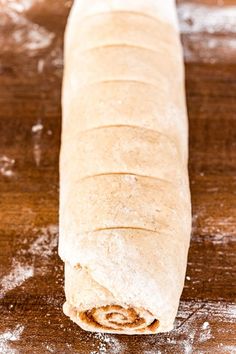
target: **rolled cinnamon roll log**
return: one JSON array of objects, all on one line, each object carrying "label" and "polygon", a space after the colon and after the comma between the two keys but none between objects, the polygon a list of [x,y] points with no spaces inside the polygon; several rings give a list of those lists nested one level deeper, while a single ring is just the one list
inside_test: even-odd
[{"label": "rolled cinnamon roll log", "polygon": [[184,282],[191,227],[191,208],[187,165],[188,159],[188,127],[185,98],[183,60],[177,24],[175,2],[170,0],[75,0],[68,22],[65,38],[65,67],[63,85],[63,115],[62,142],[60,158],[60,226],[59,253],[65,264],[65,285],[66,301],[63,312],[85,330],[112,333],[135,334],[150,334],[172,330]]}]

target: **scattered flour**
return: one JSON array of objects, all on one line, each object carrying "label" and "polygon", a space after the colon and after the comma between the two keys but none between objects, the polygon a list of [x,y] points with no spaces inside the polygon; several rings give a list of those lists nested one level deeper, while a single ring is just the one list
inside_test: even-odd
[{"label": "scattered flour", "polygon": [[236,6],[209,6],[202,4],[191,3],[187,2],[179,5],[178,10],[181,31],[183,35],[184,52],[186,61],[195,62],[206,62],[210,63],[221,62],[234,62],[236,57],[236,39],[235,35],[236,31]]},{"label": "scattered flour", "polygon": [[225,346],[223,347],[224,351],[224,354],[236,354],[236,345],[234,346]]},{"label": "scattered flour", "polygon": [[[10,291],[21,285],[28,279],[34,276],[37,270],[34,265],[36,257],[39,256],[41,257],[40,273],[44,272],[47,273],[47,260],[52,255],[54,251],[57,246],[58,232],[58,226],[54,225],[50,225],[47,227],[41,228],[38,236],[27,251],[19,249],[16,259],[13,260],[10,273],[2,278],[0,281],[0,298],[2,298]],[[25,262],[21,262],[17,261],[17,256],[20,257],[26,255],[24,254],[30,255],[31,262],[27,261]],[[42,262],[43,258],[46,261],[44,268]]]},{"label": "scattered flour", "polygon": [[193,347],[196,333],[194,332],[196,331],[189,331],[188,333],[188,337],[185,341],[184,339],[182,343],[183,353],[185,354],[189,354],[193,353]]},{"label": "scattered flour", "polygon": [[36,123],[36,124],[32,126],[32,133],[36,133],[43,130],[43,125],[40,123]]},{"label": "scattered flour", "polygon": [[15,160],[7,157],[8,156],[1,156],[0,159],[0,174],[3,176],[7,177],[11,177],[15,174],[14,173],[12,169],[13,168],[15,164]]},{"label": "scattered flour", "polygon": [[62,45],[59,44],[56,48],[52,50],[50,54],[51,60],[51,64],[55,67],[62,71],[63,67],[63,62],[64,64],[63,58],[63,54]]},{"label": "scattered flour", "polygon": [[178,6],[178,12],[180,23],[181,33],[197,33],[201,32],[212,33],[223,33],[227,32],[232,33],[236,33],[236,6],[226,6],[222,7],[218,6],[211,6],[189,3],[183,3]]},{"label": "scattered flour", "polygon": [[40,166],[42,154],[41,145],[37,143],[34,143],[33,152],[35,162],[37,167],[39,167]]},{"label": "scattered flour", "polygon": [[42,157],[42,153],[41,140],[43,128],[44,128],[41,122],[39,121],[34,125],[33,125],[31,129],[33,134],[33,154],[36,166],[39,167],[41,162]]},{"label": "scattered flour", "polygon": [[0,6],[4,6],[9,8],[17,12],[24,12],[31,8],[32,6],[35,2],[35,0],[0,0]]},{"label": "scattered flour", "polygon": [[[11,36],[0,32],[0,43],[3,51],[11,48],[17,45],[17,49],[23,52],[27,50],[33,53],[38,50],[50,46],[54,38],[54,34],[28,20],[23,14],[32,6],[34,0],[0,0],[0,18],[3,14],[3,26],[5,18],[14,24],[15,28]],[[179,14],[182,33],[194,35],[204,32],[210,35],[223,32],[236,33],[236,6],[222,8],[186,3],[179,5]],[[30,254],[34,256],[40,256],[47,258],[51,256],[57,244],[57,227],[52,225],[47,228],[43,228],[38,236],[29,249]],[[181,328],[176,330],[177,333],[185,333],[189,335],[183,342],[183,353],[188,354],[193,353],[194,342],[198,340],[204,342],[210,339],[212,335],[209,322],[204,322],[198,332],[194,327],[195,314]],[[33,265],[24,265],[17,262],[13,262],[12,271],[1,280],[1,295],[9,291],[22,284],[26,280],[34,275],[34,269]],[[98,341],[97,349],[90,354],[120,354],[125,353],[124,345],[112,335],[100,334],[93,335]],[[212,51],[225,46],[236,50],[236,40],[233,38],[219,38],[207,37],[202,49],[210,54],[202,54],[208,60],[212,59]],[[0,352],[6,354],[12,354],[17,352],[9,347],[9,342],[18,341],[25,327],[18,325],[12,332],[8,331],[0,335]],[[15,161],[3,156],[0,160],[0,174],[10,177],[13,173],[11,169],[14,165]],[[37,165],[40,165],[41,153],[36,141],[35,148],[35,160]],[[43,128],[42,123],[37,123],[32,127],[32,131],[35,135],[40,134]],[[61,54],[56,53],[54,64],[60,68],[63,63]],[[225,351],[231,353],[236,353],[236,348],[232,346],[224,346]],[[44,69],[44,62],[38,62],[38,72],[41,73]],[[187,48],[189,58],[193,58],[193,50]],[[232,318],[235,318],[235,306],[230,311]],[[146,351],[145,354],[160,353],[162,352],[153,350],[155,351]],[[199,42],[199,36],[192,37],[193,42]],[[49,352],[53,352],[53,348],[51,345],[46,348]],[[72,2],[68,1],[69,7]],[[186,278],[190,281],[190,276]]]},{"label": "scattered flour", "polygon": [[186,340],[187,341],[183,341],[182,347],[183,345],[184,354],[191,354],[193,353],[192,344],[191,342]]},{"label": "scattered flour", "polygon": [[[37,66],[37,70],[39,74],[42,74],[44,70],[45,65],[45,61],[42,59],[41,58],[38,62]],[[32,130],[33,132],[33,128],[32,126]]]},{"label": "scattered flour", "polygon": [[[52,42],[55,37],[55,34],[50,32],[43,27],[31,21],[26,17],[24,12],[30,8],[35,1],[27,0],[19,1],[13,0],[0,0],[0,16],[1,20],[0,27],[0,38],[1,52],[9,51],[13,51],[17,53],[23,53],[26,51],[31,55],[33,55],[39,50],[46,48],[51,45]],[[13,29],[9,32],[9,26]]]},{"label": "scattered flour", "polygon": [[16,341],[17,341],[21,338],[20,337],[24,330],[24,326],[18,325],[17,325],[14,330],[10,331],[10,330],[0,334],[0,353],[5,354],[17,354],[17,352],[16,350],[11,348],[10,343]]},{"label": "scattered flour", "polygon": [[37,64],[37,70],[39,74],[43,74],[46,68],[50,68],[50,71],[54,73],[53,74],[61,79],[63,71],[63,66],[64,62],[63,57],[63,43],[61,38],[57,37],[52,48],[51,47],[47,54],[42,57],[44,58],[39,59],[38,63]]},{"label": "scattered flour", "polygon": [[50,344],[51,345],[47,344],[45,346],[46,351],[50,353],[56,353],[57,352],[55,346]]},{"label": "scattered flour", "polygon": [[[229,327],[225,328],[225,324],[232,323],[236,323],[236,305],[232,304],[227,304],[220,302],[216,303],[212,302],[203,303],[199,302],[181,302],[180,311],[186,316],[184,320],[178,325],[174,331],[170,333],[170,338],[174,337],[177,335],[183,336],[182,348],[184,353],[196,353],[196,347],[194,346],[199,344],[197,343],[203,343],[214,338],[211,327],[210,323],[212,322],[217,323],[215,322],[221,323],[222,330],[221,328],[222,333],[226,333],[232,335],[233,328],[229,330]],[[222,343],[221,345],[224,350],[228,346]],[[207,312],[209,321],[204,320],[205,317]],[[227,354],[227,351],[223,352]]]},{"label": "scattered flour", "polygon": [[209,326],[209,322],[204,322],[201,329],[199,340],[200,342],[204,342],[212,338],[210,324]]},{"label": "scattered flour", "polygon": [[[231,354],[231,352],[227,350],[232,347],[232,354],[234,353],[233,349],[236,349],[230,341],[234,339],[233,326],[228,323],[236,323],[236,313],[235,315],[236,306],[232,304],[231,305],[221,302],[181,301],[175,328],[174,330],[166,334],[154,336],[147,336],[142,344],[140,341],[139,352],[145,354],[157,354],[174,353],[193,354],[197,353],[201,354],[206,353],[206,349],[210,347],[212,348],[212,352],[219,353]],[[101,345],[101,350],[97,349],[92,354],[114,353],[108,347]],[[220,338],[225,338],[225,342],[221,344],[221,351],[217,351],[219,344],[215,340],[220,330],[221,332]],[[220,322],[221,326],[217,326]],[[104,343],[102,339],[99,340]],[[201,347],[202,351],[198,349]]]},{"label": "scattered flour", "polygon": [[125,349],[123,344],[121,344],[119,340],[113,336],[111,335],[100,333],[96,333],[91,336],[95,337],[98,341],[98,345],[97,349],[91,352],[90,354],[123,354],[125,353]]},{"label": "scattered flour", "polygon": [[236,54],[236,38],[232,37],[233,38],[223,37],[224,38],[219,37],[215,37],[214,39],[212,35],[205,35],[203,42],[202,35],[192,35],[188,37],[183,38],[184,51],[185,61],[188,62],[204,62],[213,64],[218,62],[231,63],[235,62]]},{"label": "scattered flour", "polygon": [[36,24],[33,24],[28,21],[28,25],[30,28],[26,38],[25,34],[26,35],[24,30],[20,30],[17,32],[15,32],[15,37],[16,41],[25,43],[24,44],[24,48],[29,51],[33,53],[33,52],[44,48],[49,46],[52,42],[55,36],[54,34],[49,32],[43,28]]},{"label": "scattered flour", "polygon": [[28,265],[24,265],[20,263],[19,263],[14,260],[12,264],[12,269],[10,273],[2,278],[0,283],[1,287],[0,294],[0,298],[4,297],[6,293],[23,284],[27,279],[31,278],[34,274],[34,270],[33,266]]},{"label": "scattered flour", "polygon": [[201,209],[197,210],[193,216],[192,221],[192,240],[198,242],[202,242],[203,238],[205,242],[210,242],[216,245],[221,244],[225,244],[230,243],[235,241],[236,232],[235,231],[235,222],[234,218],[230,216],[226,217],[219,216],[218,218],[209,216],[209,212],[203,207]]},{"label": "scattered flour", "polygon": [[209,328],[209,322],[204,322],[202,326],[202,329],[205,330],[208,328]]},{"label": "scattered flour", "polygon": [[56,247],[57,247],[58,237],[58,227],[54,225],[50,225],[46,228],[42,228],[40,234],[31,246],[29,250],[30,254],[34,255],[38,255],[42,257],[50,257],[53,253]]}]

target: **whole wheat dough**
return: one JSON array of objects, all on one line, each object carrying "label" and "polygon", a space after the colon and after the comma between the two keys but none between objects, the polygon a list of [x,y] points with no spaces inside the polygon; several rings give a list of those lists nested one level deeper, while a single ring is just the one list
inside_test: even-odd
[{"label": "whole wheat dough", "polygon": [[68,22],[65,38],[65,66],[63,86],[63,123],[60,162],[60,228],[59,253],[65,264],[65,283],[66,301],[63,312],[85,330],[101,332],[131,334],[149,334],[172,330],[184,282],[191,229],[191,209],[187,166],[188,158],[188,127],[185,98],[183,59],[177,23],[175,3],[171,0],[75,0]]}]

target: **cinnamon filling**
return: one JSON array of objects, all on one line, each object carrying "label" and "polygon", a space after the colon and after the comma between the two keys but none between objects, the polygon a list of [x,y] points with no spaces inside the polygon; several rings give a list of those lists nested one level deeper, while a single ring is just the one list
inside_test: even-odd
[{"label": "cinnamon filling", "polygon": [[128,308],[124,308],[120,306],[114,305],[112,306],[106,306],[78,313],[77,316],[84,322],[94,328],[106,330],[119,331],[123,331],[128,329],[140,332],[148,331],[153,332],[159,327],[159,321],[156,319],[152,319],[154,318],[150,312],[142,309]]}]

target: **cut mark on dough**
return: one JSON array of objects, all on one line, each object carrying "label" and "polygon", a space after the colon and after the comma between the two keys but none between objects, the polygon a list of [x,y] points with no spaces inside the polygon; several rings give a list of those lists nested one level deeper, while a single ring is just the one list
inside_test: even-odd
[{"label": "cut mark on dough", "polygon": [[101,80],[94,82],[89,83],[82,86],[80,87],[87,89],[85,88],[89,88],[92,86],[96,86],[102,84],[114,84],[118,83],[119,84],[124,85],[124,83],[130,83],[135,85],[139,84],[140,85],[146,86],[150,86],[156,90],[159,95],[160,95],[160,87],[150,82],[142,81],[143,80],[129,79],[103,79],[105,80]]},{"label": "cut mark on dough", "polygon": [[[149,14],[143,12],[127,10],[112,10],[112,15],[120,14],[123,18],[124,15],[131,15],[140,17],[144,17],[151,20],[156,24],[159,25],[159,23],[163,23],[170,26],[175,31],[176,31],[176,27],[174,25],[167,21],[162,20],[161,18],[157,16],[153,16]],[[93,17],[97,17],[106,15],[111,14],[111,11],[106,11],[101,12],[84,16],[80,18],[79,19],[81,24],[83,22],[81,21],[86,21],[91,18]]]},{"label": "cut mark on dough", "polygon": [[79,179],[79,181],[82,181],[93,178],[107,176],[133,176],[142,179],[142,178],[147,179],[151,179],[157,181],[163,182],[169,184],[173,184],[173,183],[167,180],[152,176],[143,175],[134,173],[122,172],[114,172],[108,173],[108,172],[106,173],[101,173],[88,176],[82,177],[84,178]]},{"label": "cut mark on dough", "polygon": [[94,232],[107,231],[126,230],[140,231],[151,232],[156,234],[160,234],[158,233],[160,232],[146,228],[138,227],[128,227],[116,226],[118,227],[113,227],[99,228],[95,229]]},{"label": "cut mark on dough", "polygon": [[79,133],[83,134],[88,132],[88,133],[93,131],[106,129],[119,128],[129,128],[143,131],[148,132],[154,133],[157,135],[166,137],[169,140],[173,143],[173,142],[168,136],[161,132],[160,131],[148,128],[142,126],[125,124],[116,124],[114,125],[103,125],[80,131]]},{"label": "cut mark on dough", "polygon": [[[84,85],[79,86],[79,90],[84,89],[88,89],[92,86],[100,85],[101,84],[120,83],[123,85],[125,83],[132,83],[137,84],[144,85],[152,87],[157,91],[160,92],[160,87],[159,87],[151,82],[141,81],[143,80],[129,79],[106,79],[104,80],[94,81],[87,84],[82,84]],[[78,91],[77,94],[78,96]]]},{"label": "cut mark on dough", "polygon": [[131,125],[125,125],[118,124],[120,125],[107,125],[95,127],[81,131],[80,133],[84,133],[97,130],[113,128],[130,128],[141,129],[143,132],[144,130],[147,131],[152,132],[157,134],[160,135],[164,136],[173,143],[173,141],[165,134],[157,130],[152,129],[141,126]]},{"label": "cut mark on dough", "polygon": [[[164,53],[163,52],[162,50],[158,51],[151,48],[146,47],[138,45],[126,43],[117,43],[115,44],[104,44],[97,46],[84,49],[78,52],[78,53],[82,54],[94,51],[98,51],[100,50],[116,48],[124,49],[134,49],[146,51],[156,55],[161,56],[159,55]],[[160,47],[159,45],[158,48]],[[176,57],[175,60],[176,62]],[[171,50],[171,47],[170,48]]]},{"label": "cut mark on dough", "polygon": [[[92,132],[98,130],[108,129],[117,128],[128,128],[139,129],[146,132],[154,133],[157,135],[165,137],[171,144],[175,146],[177,151],[178,151],[178,149],[174,140],[164,133],[160,131],[142,126],[125,124],[116,124],[112,125],[101,125],[94,127],[78,131],[80,135]],[[71,141],[71,136],[69,137],[70,141]]]}]

